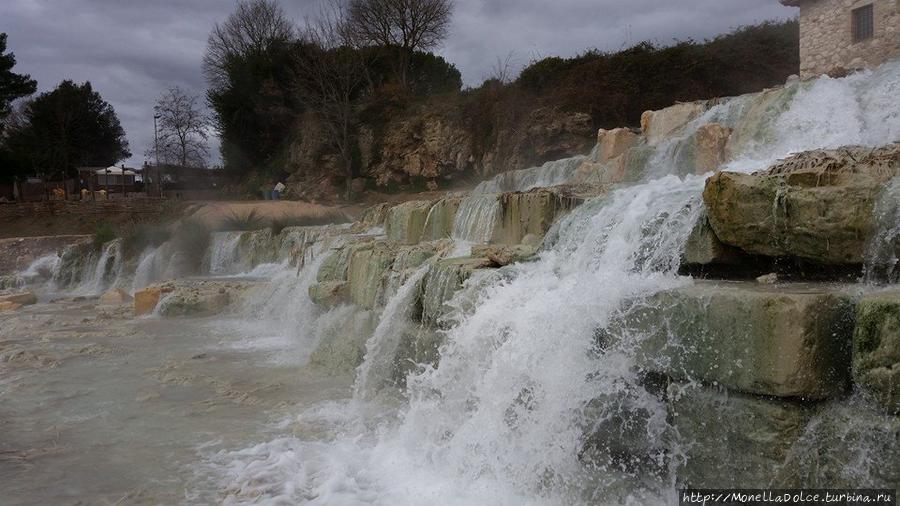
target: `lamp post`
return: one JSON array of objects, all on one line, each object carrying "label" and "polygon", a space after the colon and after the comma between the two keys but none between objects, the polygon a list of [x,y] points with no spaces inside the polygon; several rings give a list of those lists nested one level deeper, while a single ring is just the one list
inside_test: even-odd
[{"label": "lamp post", "polygon": [[159,152],[157,122],[160,117],[162,117],[158,114],[154,114],[154,133],[155,155],[155,161],[157,176],[158,196],[162,199],[162,181],[160,172],[159,161]]}]

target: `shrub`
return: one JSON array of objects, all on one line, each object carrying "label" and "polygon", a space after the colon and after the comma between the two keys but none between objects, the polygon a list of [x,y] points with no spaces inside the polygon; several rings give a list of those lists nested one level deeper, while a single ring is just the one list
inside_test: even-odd
[{"label": "shrub", "polygon": [[256,230],[264,228],[262,217],[258,213],[256,209],[252,209],[246,212],[233,211],[226,216],[222,223],[223,230],[236,231],[245,231]]},{"label": "shrub", "polygon": [[171,240],[175,249],[179,252],[184,253],[186,258],[190,261],[189,267],[195,271],[199,270],[203,259],[211,241],[211,231],[205,224],[198,220],[189,219],[185,219],[173,225],[173,230]]},{"label": "shrub", "polygon": [[113,226],[105,222],[101,222],[96,228],[93,235],[93,246],[98,250],[106,243],[117,238],[118,236]]},{"label": "shrub", "polygon": [[167,241],[172,235],[170,228],[164,224],[143,222],[144,223],[131,223],[122,235],[123,239],[123,247],[127,256],[135,256],[139,254],[148,247],[156,247]]}]

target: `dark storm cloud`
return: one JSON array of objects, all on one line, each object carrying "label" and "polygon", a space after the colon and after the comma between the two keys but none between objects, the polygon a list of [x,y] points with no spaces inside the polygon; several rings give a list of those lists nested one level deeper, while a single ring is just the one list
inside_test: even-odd
[{"label": "dark storm cloud", "polygon": [[[0,0],[0,32],[9,33],[9,48],[16,53],[19,71],[29,73],[38,80],[40,91],[51,89],[63,79],[88,80],[115,108],[127,132],[134,158],[129,163],[140,164],[153,139],[152,106],[157,97],[169,87],[178,85],[200,96],[206,91],[200,65],[210,27],[223,19],[233,10],[234,0]],[[762,20],[793,16],[795,11],[771,0],[457,0],[451,36],[439,52],[458,66],[467,85],[476,85],[490,73],[497,60],[512,55],[511,62],[517,69],[534,58],[552,55],[571,56],[591,47],[609,51],[644,40],[666,44],[675,39],[704,38]],[[281,0],[287,12],[297,21],[316,9],[316,0]]]}]

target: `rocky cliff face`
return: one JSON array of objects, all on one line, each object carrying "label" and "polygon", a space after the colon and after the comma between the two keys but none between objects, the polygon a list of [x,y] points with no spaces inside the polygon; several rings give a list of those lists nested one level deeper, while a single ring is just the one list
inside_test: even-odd
[{"label": "rocky cliff face", "polygon": [[[475,139],[464,118],[451,108],[441,110],[424,106],[392,119],[382,126],[363,122],[358,133],[359,176],[374,186],[409,186],[436,188],[461,180],[479,180],[497,173],[539,165],[544,162],[588,152],[594,143],[595,131],[587,114],[540,107],[531,111],[521,121],[499,122],[491,139]],[[317,189],[307,188],[306,192],[325,194],[339,186],[330,182],[330,187],[315,177],[324,174],[341,174],[336,158],[330,151],[318,129],[315,118],[304,116],[298,122],[296,140],[289,146],[288,167],[295,174],[292,179],[305,181],[308,187],[313,177]]]}]

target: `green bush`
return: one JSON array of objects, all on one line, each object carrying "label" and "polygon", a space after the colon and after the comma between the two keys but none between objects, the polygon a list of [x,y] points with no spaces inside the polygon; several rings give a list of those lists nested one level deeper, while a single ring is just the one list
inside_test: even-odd
[{"label": "green bush", "polygon": [[222,226],[222,230],[233,231],[245,231],[256,230],[264,228],[264,221],[255,208],[243,213],[235,211],[232,212],[223,219]]},{"label": "green bush", "polygon": [[108,223],[104,222],[98,224],[94,232],[92,241],[95,248],[99,250],[104,244],[117,238],[118,235],[114,227]]},{"label": "green bush", "polygon": [[186,219],[172,225],[172,233],[171,240],[176,251],[184,253],[186,258],[193,264],[190,267],[197,271],[201,267],[202,261],[211,241],[211,230],[205,224],[198,220]]},{"label": "green bush", "polygon": [[172,236],[171,231],[168,226],[160,223],[150,222],[144,222],[142,223],[133,223],[129,225],[122,235],[124,252],[128,256],[136,256],[149,247],[156,247],[167,241]]}]

